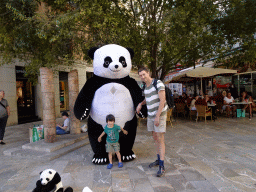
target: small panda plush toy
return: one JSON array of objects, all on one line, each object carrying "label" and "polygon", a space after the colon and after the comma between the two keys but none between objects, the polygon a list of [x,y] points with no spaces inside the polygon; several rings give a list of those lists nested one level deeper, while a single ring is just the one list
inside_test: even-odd
[{"label": "small panda plush toy", "polygon": [[59,174],[59,173],[52,169],[46,169],[40,173],[40,180],[38,180],[36,184],[36,188],[33,191],[33,192],[73,192],[73,189],[70,187],[66,188],[66,190],[64,191],[63,185],[62,184],[61,178]]},{"label": "small panda plush toy", "polygon": [[[136,135],[137,127],[137,119],[135,111],[138,104],[144,100],[141,89],[136,81],[129,76],[132,66],[131,60],[134,55],[132,48],[127,48],[114,44],[109,44],[99,48],[96,47],[89,49],[88,54],[93,61],[94,76],[87,80],[84,86],[80,92],[75,103],[74,110],[74,114],[80,121],[88,117],[88,134],[91,146],[93,150],[94,154],[92,161],[95,164],[108,164],[108,155],[105,148],[106,140],[106,135],[103,137],[102,142],[98,142],[98,138],[103,131],[106,124],[106,116],[110,114],[114,115],[116,124],[128,131],[128,135],[124,135],[121,131],[119,139],[120,146],[120,150],[122,161],[129,161],[137,158],[132,150]],[[141,110],[142,114],[142,117],[147,115],[147,110],[145,104]]]}]

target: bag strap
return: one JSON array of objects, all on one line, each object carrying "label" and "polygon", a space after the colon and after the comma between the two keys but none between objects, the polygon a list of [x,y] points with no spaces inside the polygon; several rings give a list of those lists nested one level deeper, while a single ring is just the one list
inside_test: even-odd
[{"label": "bag strap", "polygon": [[5,107],[4,105],[0,100],[0,104],[6,109],[6,105]]},{"label": "bag strap", "polygon": [[158,93],[157,83],[157,79],[154,79],[153,84],[155,88],[157,91]]},{"label": "bag strap", "polygon": [[[157,85],[157,79],[154,79],[153,81],[153,85],[158,92]],[[146,86],[146,84],[147,83],[143,82],[142,90],[144,91]]]}]

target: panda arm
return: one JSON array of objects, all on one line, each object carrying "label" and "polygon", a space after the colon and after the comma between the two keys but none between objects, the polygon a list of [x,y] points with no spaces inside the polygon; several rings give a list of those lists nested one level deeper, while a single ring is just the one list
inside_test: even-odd
[{"label": "panda arm", "polygon": [[40,180],[39,179],[36,183],[36,187],[35,190],[34,188],[32,192],[41,192],[42,190],[42,185]]},{"label": "panda arm", "polygon": [[87,81],[81,90],[76,100],[74,107],[74,113],[77,119],[82,120],[88,117],[88,116],[90,112],[91,106],[95,91],[96,91],[95,88],[93,80],[94,79],[93,77],[88,80]]},{"label": "panda arm", "polygon": [[[136,79],[130,78],[127,85],[129,89],[133,100],[134,106],[134,111],[137,108],[138,104],[142,102],[145,98],[142,94],[142,90],[139,86],[135,80]],[[143,105],[141,110],[141,114],[138,114],[140,118],[141,117],[147,117],[147,110],[146,105]]]}]

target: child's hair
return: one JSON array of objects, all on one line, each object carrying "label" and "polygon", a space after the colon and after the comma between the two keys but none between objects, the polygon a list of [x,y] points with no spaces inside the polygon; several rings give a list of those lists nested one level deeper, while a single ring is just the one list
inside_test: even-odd
[{"label": "child's hair", "polygon": [[69,117],[68,113],[64,111],[62,114],[62,116],[64,116]]},{"label": "child's hair", "polygon": [[110,114],[106,116],[106,122],[111,121],[115,121],[115,117],[111,114]]}]

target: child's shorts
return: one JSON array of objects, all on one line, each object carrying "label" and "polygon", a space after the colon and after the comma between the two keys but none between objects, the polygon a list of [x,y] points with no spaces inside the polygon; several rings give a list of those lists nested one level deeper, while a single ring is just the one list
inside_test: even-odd
[{"label": "child's shorts", "polygon": [[112,143],[106,142],[106,152],[109,152],[107,153],[112,152],[116,152],[120,151],[120,144],[118,142],[114,143]]}]

